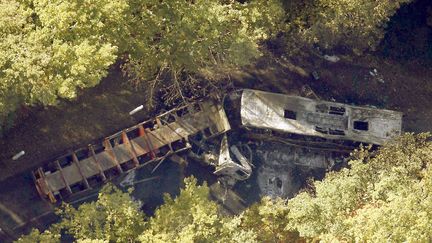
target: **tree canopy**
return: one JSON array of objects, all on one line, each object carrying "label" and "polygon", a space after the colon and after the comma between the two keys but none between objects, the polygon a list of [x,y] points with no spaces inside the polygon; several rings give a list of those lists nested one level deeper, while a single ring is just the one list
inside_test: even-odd
[{"label": "tree canopy", "polygon": [[285,1],[287,16],[286,32],[288,36],[288,41],[293,42],[288,46],[291,48],[298,48],[306,44],[307,45],[315,44],[326,49],[339,48],[359,54],[365,51],[369,51],[374,50],[383,38],[388,21],[402,5],[410,2],[413,0],[384,0],[380,1],[370,0],[319,0],[299,1],[295,0],[293,1]]},{"label": "tree canopy", "polygon": [[[139,12],[139,17],[146,25],[146,36],[140,39],[133,51],[129,53],[128,62],[123,66],[126,72],[135,84],[144,85],[151,97],[159,87],[168,92],[167,99],[187,98],[187,92],[196,94],[204,92],[206,86],[215,86],[211,82],[226,77],[229,70],[249,64],[252,60],[260,55],[260,51],[258,47],[259,41],[264,40],[270,35],[276,33],[283,17],[283,10],[281,4],[276,0],[252,1],[243,4],[235,1],[215,1],[207,0],[189,1],[177,0],[175,1],[148,1],[152,4],[146,4],[144,9]],[[206,78],[210,83],[202,82],[196,75]]]},{"label": "tree canopy", "polygon": [[391,241],[399,242],[408,241],[430,241],[432,233],[432,203],[431,199],[432,157],[432,145],[429,134],[423,134],[416,136],[407,134],[383,147],[374,157],[366,150],[361,150],[356,153],[357,158],[350,162],[350,167],[337,172],[328,173],[323,181],[317,181],[313,184],[315,188],[313,193],[304,192],[299,194],[293,199],[289,201],[288,228],[299,232],[302,237],[319,238],[329,241],[334,240],[345,241],[372,241],[376,242]]},{"label": "tree canopy", "polygon": [[166,195],[165,202],[160,208],[156,210],[154,217],[150,218],[148,228],[140,237],[141,242],[256,242],[256,235],[251,231],[247,229],[244,230],[239,227],[240,221],[235,218],[225,217],[218,213],[218,208],[217,204],[209,199],[209,189],[206,185],[198,186],[195,178],[185,178],[185,188],[181,191],[179,196],[173,199]]},{"label": "tree canopy", "polygon": [[28,105],[35,104],[50,105],[55,104],[58,98],[72,98],[76,96],[78,88],[94,87],[107,73],[107,68],[115,62],[118,49],[115,39],[107,33],[113,29],[112,24],[108,26],[107,20],[114,22],[123,15],[123,8],[115,1],[41,1],[0,0],[0,7],[0,112],[1,118],[17,109],[21,105]]},{"label": "tree canopy", "polygon": [[[200,71],[211,72],[213,68],[222,65],[237,67],[248,63],[259,54],[258,41],[266,38],[283,15],[283,10],[276,0],[254,1],[244,4],[233,2],[203,0],[193,1],[163,1],[149,0],[143,1],[127,0],[101,1],[87,0],[55,1],[39,0],[0,0],[0,119],[16,110],[19,106],[36,104],[49,105],[55,104],[59,98],[75,98],[79,89],[95,86],[108,72],[108,68],[120,58],[125,65],[125,70],[137,84],[147,80],[159,81],[166,72],[171,82],[168,86],[173,86],[174,97],[180,96],[183,89],[190,86],[178,82],[192,80],[190,75]],[[155,83],[147,86],[153,95]]]},{"label": "tree canopy", "polygon": [[139,209],[139,204],[130,197],[128,193],[122,192],[111,185],[106,186],[100,193],[97,202],[86,203],[75,209],[69,205],[64,206],[58,213],[63,218],[59,223],[54,225],[48,230],[42,233],[34,229],[30,234],[20,238],[17,242],[59,242],[62,230],[70,235],[79,242],[88,242],[92,241],[101,242],[220,242],[256,242],[257,236],[255,232],[247,228],[241,227],[242,222],[241,218],[224,216],[220,214],[216,203],[210,200],[209,189],[206,184],[198,185],[196,179],[192,177],[185,179],[185,187],[175,199],[165,194],[165,203],[157,209],[154,216],[147,219]]}]

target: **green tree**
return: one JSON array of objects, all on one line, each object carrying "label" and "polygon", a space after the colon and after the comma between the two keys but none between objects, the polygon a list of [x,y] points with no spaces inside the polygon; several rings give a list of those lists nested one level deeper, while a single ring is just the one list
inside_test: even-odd
[{"label": "green tree", "polygon": [[286,200],[280,198],[272,199],[268,197],[263,197],[260,202],[253,205],[246,209],[239,217],[241,221],[240,227],[243,229],[252,230],[257,236],[258,242],[301,242],[305,239],[300,238],[297,231],[286,228],[289,209]]},{"label": "green tree", "polygon": [[209,199],[209,189],[206,184],[198,186],[195,178],[185,178],[185,188],[181,190],[180,195],[173,199],[167,195],[165,198],[165,203],[156,211],[155,216],[149,220],[149,227],[140,237],[141,242],[255,242],[256,235],[251,230],[239,228],[240,222],[239,218],[222,217],[218,212],[218,205]]},{"label": "green tree", "polygon": [[133,242],[137,241],[138,237],[144,230],[146,225],[144,212],[140,211],[140,204],[131,198],[129,192],[123,192],[109,183],[101,189],[97,201],[85,203],[80,206],[76,209],[69,205],[64,205],[57,213],[61,218],[60,222],[51,226],[49,229],[42,233],[35,229],[31,233],[20,238],[17,242],[60,242],[60,232],[65,232],[79,242]]},{"label": "green tree", "polygon": [[85,203],[76,209],[67,204],[59,213],[63,220],[55,227],[61,229],[65,229],[67,233],[71,235],[76,239],[83,239],[103,240],[109,242],[131,242],[136,241],[138,237],[143,231],[145,227],[145,215],[139,210],[140,206],[138,202],[132,200],[129,193],[124,193],[112,185],[108,185],[102,189],[96,202]]},{"label": "green tree", "polygon": [[139,210],[139,204],[131,199],[129,193],[124,193],[111,185],[107,185],[102,189],[96,202],[85,203],[76,209],[69,205],[65,205],[59,212],[62,220],[43,233],[33,230],[30,234],[20,238],[17,242],[60,242],[60,232],[64,232],[70,235],[79,242],[196,242],[256,242],[256,231],[241,226],[243,220],[239,217],[230,217],[219,214],[218,205],[209,199],[209,189],[206,184],[198,185],[196,179],[192,177],[185,179],[185,186],[177,197],[172,198],[166,194],[165,199],[165,204],[155,211],[155,215],[146,221],[145,215]]},{"label": "green tree", "polygon": [[[208,77],[213,76],[228,68],[234,68],[248,63],[259,54],[258,42],[276,30],[276,25],[283,13],[279,3],[275,0],[255,1],[243,4],[231,1],[227,3],[207,0],[189,1],[182,0],[168,1],[147,0],[143,1],[131,0],[74,0],[68,1],[52,0],[0,0],[0,124],[9,113],[16,111],[20,105],[54,105],[59,98],[73,99],[79,90],[97,85],[107,74],[108,68],[120,57],[125,63],[124,68],[133,81],[146,84],[152,96],[159,88],[167,87],[171,93],[170,97],[184,97],[184,90],[198,89],[196,77],[192,74],[204,74]],[[164,84],[159,83],[163,80],[168,82]]]},{"label": "green tree", "polygon": [[58,98],[75,98],[78,89],[95,86],[107,73],[107,68],[114,63],[121,41],[119,37],[122,30],[120,26],[125,25],[125,12],[127,8],[125,1],[95,1],[89,0],[81,1],[9,0],[0,0],[0,121],[4,119],[7,114],[13,112],[21,105],[30,105],[35,104],[50,105],[55,104]]},{"label": "green tree", "polygon": [[342,47],[359,54],[365,51],[375,49],[384,36],[386,24],[399,8],[403,4],[411,2],[413,0],[384,0],[380,1],[370,0],[333,0],[299,1],[295,0],[293,1],[286,1],[287,15],[287,22],[286,31],[288,36],[288,40],[293,43],[289,48],[297,48],[305,43],[310,44],[317,44],[324,48]]},{"label": "green tree", "polygon": [[60,234],[51,232],[52,231],[46,230],[46,231],[42,233],[38,230],[37,229],[33,229],[30,234],[24,236],[18,239],[16,242],[21,243],[55,243],[60,242]]},{"label": "green tree", "polygon": [[[173,100],[180,98],[187,99],[191,93],[195,94],[204,93],[207,86],[215,87],[215,81],[224,78],[229,70],[251,63],[252,60],[260,55],[258,47],[259,42],[277,31],[278,24],[283,16],[283,10],[280,3],[276,0],[252,1],[244,4],[233,1],[218,1],[208,0],[186,1],[182,0],[164,1],[149,0],[140,13],[139,17],[146,25],[146,35],[142,37],[133,52],[129,52],[129,57],[124,69],[134,83],[144,86],[149,93],[150,99],[159,88],[167,91],[166,98]],[[204,77],[207,81],[202,83],[200,78]]]},{"label": "green tree", "polygon": [[359,150],[356,154],[357,158],[350,162],[350,168],[343,169],[339,172],[330,172],[323,181],[314,183],[315,189],[313,193],[302,192],[289,202],[288,229],[297,230],[301,236],[321,239],[327,241],[337,240],[342,241],[372,241],[376,242],[391,241],[401,242],[406,241],[430,241],[432,233],[432,186],[431,180],[432,172],[432,145],[429,134],[414,135],[407,134],[383,147],[373,157],[366,149]]}]

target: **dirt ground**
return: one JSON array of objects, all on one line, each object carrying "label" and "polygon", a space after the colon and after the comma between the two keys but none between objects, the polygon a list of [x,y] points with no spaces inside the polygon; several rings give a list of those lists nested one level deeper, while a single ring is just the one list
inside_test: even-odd
[{"label": "dirt ground", "polygon": [[[236,87],[252,88],[297,95],[301,93],[301,89],[306,83],[322,99],[358,105],[368,105],[401,111],[405,114],[404,119],[404,131],[415,132],[432,131],[432,108],[432,86],[427,79],[432,76],[432,68],[423,66],[417,63],[397,63],[393,61],[371,56],[353,59],[341,56],[341,60],[335,63],[331,63],[318,56],[305,56],[289,59],[281,58],[277,60],[272,58],[263,58],[255,65],[233,74]],[[57,107],[49,107],[45,109],[35,108],[30,111],[29,116],[14,128],[8,131],[0,143],[0,181],[34,167],[46,161],[61,155],[69,150],[84,146],[90,143],[136,123],[150,116],[149,111],[142,111],[132,117],[127,113],[137,106],[143,104],[145,97],[144,92],[140,92],[127,85],[118,68],[113,68],[109,76],[102,81],[100,85],[84,91],[73,101],[62,101]],[[16,161],[11,160],[12,155],[22,150],[26,152],[25,156]],[[316,81],[311,74],[314,70],[321,77]],[[375,68],[376,74],[371,73]]]}]

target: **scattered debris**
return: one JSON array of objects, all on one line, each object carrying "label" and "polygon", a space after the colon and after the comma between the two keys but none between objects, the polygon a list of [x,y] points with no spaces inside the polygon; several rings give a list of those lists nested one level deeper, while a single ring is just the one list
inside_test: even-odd
[{"label": "scattered debris", "polygon": [[312,89],[309,85],[306,84],[302,86],[301,91],[301,96],[308,98],[311,98],[316,100],[320,100],[320,98]]},{"label": "scattered debris", "polygon": [[338,62],[340,59],[338,56],[334,55],[324,55],[323,58],[328,61],[334,63]]},{"label": "scattered debris", "polygon": [[320,78],[320,77],[317,71],[313,70],[315,71],[311,71],[313,72],[311,73],[313,78],[315,79],[313,80],[319,80]]},{"label": "scattered debris", "polygon": [[134,181],[133,182],[131,185],[132,186],[142,183],[154,180],[160,179],[160,176],[153,176],[155,177],[151,177],[138,180]]},{"label": "scattered debris", "polygon": [[127,187],[132,186],[134,181],[136,177],[136,170],[133,170],[129,172],[119,184],[122,187]]},{"label": "scattered debris", "polygon": [[214,174],[225,178],[222,180],[228,185],[234,185],[235,181],[239,181],[248,179],[252,172],[252,152],[245,143],[240,146],[246,147],[250,155],[248,160],[240,151],[236,145],[229,146],[227,134],[224,134],[220,142],[220,146],[216,147],[204,146],[201,147],[202,153],[200,154],[195,153],[193,147],[188,156],[191,158],[212,166],[215,168]]},{"label": "scattered debris", "polygon": [[374,77],[376,77],[378,74],[377,69],[373,69],[372,71],[369,71],[369,74]]},{"label": "scattered debris", "polygon": [[376,78],[377,81],[381,83],[385,83],[384,79],[379,75],[377,69],[372,69],[374,70],[369,71],[369,73],[372,77]]},{"label": "scattered debris", "polygon": [[261,195],[264,196],[290,198],[300,189],[302,182],[298,173],[301,171],[307,174],[314,171],[326,171],[331,169],[335,164],[343,162],[343,158],[347,156],[349,152],[334,152],[323,149],[319,150],[273,142],[265,142],[256,147],[256,153],[257,159],[261,164],[257,172],[257,180]]},{"label": "scattered debris", "polygon": [[13,160],[17,160],[23,156],[25,155],[25,151],[21,150],[23,151],[21,151],[13,156],[12,159]]},{"label": "scattered debris", "polygon": [[144,107],[145,106],[141,105],[137,107],[128,113],[130,114],[128,115],[132,115],[143,109]]},{"label": "scattered debris", "polygon": [[219,203],[222,207],[222,213],[229,215],[234,215],[238,214],[242,212],[246,209],[246,202],[237,194],[232,190],[226,187],[220,183],[214,183],[214,184],[210,186],[210,193],[211,197]]},{"label": "scattered debris", "polygon": [[[214,174],[219,175],[229,176],[237,180],[244,180],[249,178],[252,172],[251,162],[249,161],[243,156],[235,145],[232,145],[228,150],[228,142],[226,134],[222,138],[218,162]],[[241,164],[234,162],[230,155],[230,149],[236,158]]]}]

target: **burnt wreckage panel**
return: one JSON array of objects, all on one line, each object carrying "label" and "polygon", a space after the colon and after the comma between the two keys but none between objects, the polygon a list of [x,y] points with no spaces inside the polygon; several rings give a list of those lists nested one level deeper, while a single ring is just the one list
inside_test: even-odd
[{"label": "burnt wreckage panel", "polygon": [[241,122],[243,126],[248,127],[267,129],[290,133],[321,137],[331,139],[337,139],[348,140],[380,145],[395,136],[400,135],[402,124],[402,113],[395,111],[354,106],[332,102],[314,100],[302,97],[279,94],[255,90],[243,90],[241,98]]},{"label": "burnt wreckage panel", "polygon": [[[236,126],[275,130],[276,131],[334,139],[342,139],[376,144],[380,144],[401,133],[401,113],[393,111],[350,106],[338,103],[313,100],[301,97],[278,94],[254,90],[244,90],[232,93],[229,97],[236,97],[237,101],[231,101],[231,106],[226,108],[229,112],[229,122],[222,103],[210,99],[190,104],[167,112],[119,132],[85,148],[75,150],[48,163],[33,172],[36,187],[40,195],[54,203],[67,197],[100,185],[110,179],[121,174],[180,153],[190,159],[202,161],[215,167],[215,174],[227,178],[231,182],[249,178],[253,167],[252,158],[254,153],[260,157],[264,152],[258,149],[254,151],[246,144],[238,141],[237,145],[230,145],[227,132],[231,130],[231,124]],[[287,188],[288,178],[276,177],[271,175],[285,173],[276,169],[283,165],[299,165],[311,168],[323,168],[332,163],[329,154],[319,155],[305,155],[300,149],[293,149],[291,157],[280,154],[280,159],[263,159],[270,161],[267,167],[261,168],[261,173],[270,180],[264,179],[263,188],[271,187],[274,195],[287,195],[282,189]],[[237,118],[230,113],[240,114]],[[311,143],[299,146],[309,147]]]}]

